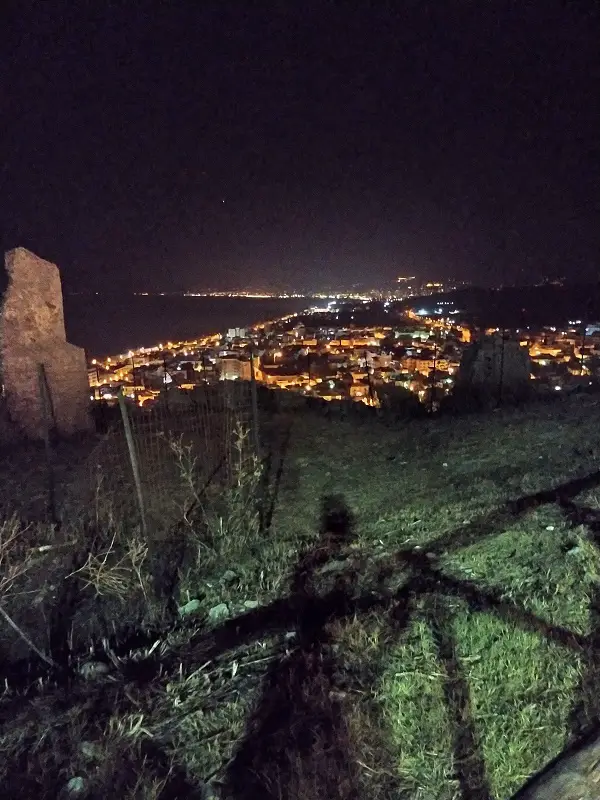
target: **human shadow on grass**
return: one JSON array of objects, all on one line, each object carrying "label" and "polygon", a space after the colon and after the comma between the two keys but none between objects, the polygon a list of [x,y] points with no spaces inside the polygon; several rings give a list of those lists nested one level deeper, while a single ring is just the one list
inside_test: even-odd
[{"label": "human shadow on grass", "polygon": [[[296,627],[300,634],[299,649],[276,664],[265,679],[261,700],[248,726],[244,742],[229,768],[228,779],[233,798],[245,800],[254,796],[287,797],[282,786],[290,769],[307,764],[307,742],[314,742],[317,733],[336,731],[335,743],[346,743],[349,750],[336,750],[336,783],[350,787],[347,794],[329,794],[331,787],[313,762],[309,797],[353,797],[356,775],[348,756],[351,751],[337,707],[327,694],[333,672],[325,626],[328,621],[346,618],[373,610],[390,613],[395,620],[395,631],[399,636],[410,620],[410,607],[417,596],[429,595],[444,603],[443,597],[459,597],[472,609],[493,614],[579,652],[587,645],[586,637],[551,624],[502,597],[500,592],[482,589],[474,583],[446,575],[438,567],[435,559],[422,553],[406,551],[402,556],[410,569],[406,582],[397,592],[386,597],[365,594],[353,599],[342,585],[319,599],[306,592],[306,559],[297,571],[291,596],[277,607],[278,621],[264,615],[259,634]],[[438,615],[431,621],[438,657],[445,673],[445,696],[453,729],[455,768],[463,800],[487,800],[489,792],[479,741],[470,713],[469,690],[448,627],[447,617]],[[223,625],[208,650],[196,650],[196,656],[215,658],[219,651],[252,640],[258,632],[248,618],[236,631],[239,637],[234,645],[235,632],[232,628],[224,639]],[[312,556],[312,565],[323,564],[336,552],[325,548]],[[351,778],[345,784],[339,772]],[[320,741],[329,741],[323,733]]]},{"label": "human shadow on grass", "polygon": [[[307,796],[311,798],[328,797],[350,800],[357,796],[357,773],[352,744],[335,690],[335,664],[326,627],[330,621],[347,619],[370,611],[389,612],[398,636],[407,627],[413,602],[418,596],[459,596],[473,609],[493,613],[581,652],[587,638],[549,624],[511,602],[505,601],[498,592],[484,590],[472,583],[446,575],[438,568],[435,558],[417,551],[405,551],[402,556],[407,578],[401,589],[386,595],[366,592],[356,595],[356,571],[349,568],[336,571],[335,585],[323,594],[316,593],[316,574],[334,560],[339,566],[345,546],[351,542],[352,520],[343,503],[329,499],[324,504],[324,521],[319,542],[300,561],[295,572],[289,596],[230,621],[192,643],[187,651],[171,654],[173,663],[161,662],[166,671],[189,668],[270,633],[296,631],[298,637],[295,648],[276,663],[265,678],[260,701],[248,725],[246,735],[229,768],[227,778],[235,800],[258,797],[275,798]],[[454,730],[455,764],[464,800],[483,800],[486,796],[485,774],[473,725],[468,716],[468,688],[447,629],[446,619],[432,620],[438,656],[446,674],[446,697]],[[181,797],[195,796],[191,786],[177,788]],[[111,692],[106,692],[105,705],[110,706]]]},{"label": "human shadow on grass", "polygon": [[[450,593],[467,594],[473,605],[487,608],[502,616],[509,616],[515,624],[534,630],[562,644],[580,649],[588,644],[587,639],[562,628],[548,624],[517,605],[503,601],[498,591],[486,590],[463,580],[459,582],[444,574],[436,566],[435,556],[463,547],[501,533],[505,526],[530,509],[543,504],[560,501],[563,505],[584,490],[600,485],[600,470],[586,476],[568,481],[558,486],[507,502],[503,507],[444,534],[426,544],[426,551],[419,547],[399,549],[389,555],[387,565],[381,568],[382,575],[405,569],[409,565],[442,582]],[[192,635],[183,653],[176,655],[188,665],[219,656],[223,652],[249,642],[258,635],[264,635],[294,628],[298,613],[290,599],[285,597],[228,621],[215,630]],[[350,613],[357,614],[383,608],[392,603],[399,603],[413,589],[405,584],[394,597],[377,586],[350,602],[338,593],[327,593],[318,601],[327,609],[331,618],[343,618]],[[24,681],[29,684],[37,678],[48,674],[48,666],[34,655],[25,662],[6,666],[0,678],[5,677],[18,686]],[[129,648],[129,636],[116,637],[115,650],[125,655]],[[54,648],[60,646],[60,639],[65,637],[64,625],[62,635],[56,635]],[[57,603],[57,613],[60,617],[62,603]]]},{"label": "human shadow on grass", "polygon": [[[410,620],[409,604],[418,595],[442,596],[442,600],[430,620],[439,660],[445,674],[444,689],[453,731],[456,772],[463,800],[487,800],[490,794],[478,738],[470,712],[469,690],[450,632],[443,596],[458,596],[476,610],[490,612],[579,651],[586,640],[564,628],[552,625],[512,603],[503,600],[499,592],[481,590],[477,585],[445,575],[437,566],[435,559],[418,552],[408,551],[401,554],[411,573],[400,590],[386,599],[365,595],[353,600],[343,583],[323,597],[317,597],[311,590],[312,572],[339,553],[339,546],[348,542],[348,535],[342,535],[317,548],[302,559],[296,571],[288,604],[295,612],[287,618],[289,626],[295,625],[299,636],[299,648],[274,665],[265,679],[261,699],[247,729],[246,736],[228,771],[228,787],[235,798],[298,796],[299,787],[292,781],[300,777],[309,783],[303,787],[307,797],[354,797],[357,777],[350,758],[351,748],[338,707],[330,699],[333,667],[325,625],[329,621],[371,610],[392,611],[397,635],[404,629]],[[333,774],[337,788],[335,795],[329,781]],[[316,759],[314,750],[316,741],[321,748]],[[330,531],[332,525],[325,523],[324,532]]]},{"label": "human shadow on grass", "polygon": [[[226,782],[230,794],[238,800],[254,798],[314,797],[353,798],[357,796],[358,777],[350,739],[334,687],[335,665],[326,628],[327,622],[374,610],[391,611],[399,634],[409,622],[411,600],[422,594],[460,597],[474,610],[489,612],[581,653],[589,645],[588,639],[563,627],[552,625],[511,601],[506,601],[499,590],[484,589],[472,582],[449,576],[438,567],[436,554],[500,532],[504,524],[540,504],[566,500],[600,482],[600,472],[519,499],[449,536],[445,535],[427,546],[427,554],[417,548],[397,551],[391,567],[408,571],[404,585],[391,595],[365,592],[358,597],[352,590],[357,573],[351,569],[342,570],[336,587],[321,595],[314,590],[315,571],[333,560],[343,558],[342,551],[352,540],[352,518],[340,498],[327,498],[323,504],[321,536],[317,546],[304,555],[295,571],[289,596],[223,624],[216,630],[191,642],[187,655],[188,664],[210,658],[269,633],[297,630],[297,646],[269,670],[263,684],[261,698],[247,726],[246,734],[227,771]],[[477,732],[470,716],[469,689],[450,632],[443,599],[431,621],[437,654],[444,673],[444,690],[453,732],[455,769],[463,800],[488,800],[489,790]]]},{"label": "human shadow on grass", "polygon": [[239,800],[298,798],[336,798],[347,800],[357,797],[357,765],[352,757],[348,731],[335,690],[335,667],[330,638],[326,629],[332,607],[342,608],[349,595],[354,578],[347,572],[337,580],[332,591],[340,603],[324,604],[318,595],[316,570],[327,565],[352,538],[352,518],[343,500],[337,496],[323,499],[320,537],[315,547],[301,558],[295,571],[288,601],[295,613],[297,639],[293,648],[274,664],[264,679],[260,698],[247,724],[246,733],[229,767],[225,781],[227,794]]},{"label": "human shadow on grass", "polygon": [[[379,585],[359,594],[355,591],[356,569],[350,565],[340,571],[335,587],[319,595],[314,589],[315,572],[329,561],[343,561],[343,550],[352,541],[352,518],[340,498],[329,499],[323,503],[323,523],[319,542],[301,560],[295,572],[290,595],[224,623],[215,630],[191,638],[188,645],[160,661],[167,672],[180,666],[185,670],[271,633],[298,632],[298,647],[274,666],[264,681],[263,697],[248,727],[248,733],[227,774],[242,800],[259,791],[265,798],[276,797],[289,771],[295,764],[297,777],[320,785],[323,796],[351,798],[356,795],[356,774],[344,721],[333,688],[334,665],[326,629],[328,621],[345,619],[371,611],[390,612],[403,622],[397,628],[403,631],[411,615],[406,610],[417,595],[460,596],[474,610],[487,611],[581,653],[590,644],[588,638],[551,624],[502,596],[501,590],[483,589],[475,583],[446,574],[438,565],[435,553],[442,551],[442,542],[464,547],[464,529],[457,530],[455,539],[445,535],[427,546],[427,554],[418,548],[399,550],[390,557],[389,569],[405,572],[406,578],[399,590],[386,593]],[[516,513],[560,498],[563,504],[584,488],[597,484],[597,474],[515,501]],[[468,699],[451,643],[438,637],[439,653],[453,684],[460,688],[452,718],[458,723]],[[464,794],[465,799],[484,798],[485,777],[477,755],[461,781],[468,788],[480,786],[480,795]],[[477,521],[477,530],[484,535],[499,533],[497,513]],[[473,749],[477,742],[474,732],[456,735],[458,753]],[[335,782],[347,794],[325,794],[333,790],[326,774],[333,762],[337,771]],[[321,747],[318,758],[311,757],[316,747]],[[475,529],[469,525],[467,540]],[[596,651],[600,643],[591,643]]]},{"label": "human shadow on grass", "polygon": [[[504,506],[419,546],[400,548],[390,553],[386,565],[380,568],[380,578],[372,593],[368,591],[349,601],[332,592],[322,596],[319,601],[326,608],[331,619],[385,608],[391,604],[400,602],[418,588],[408,581],[395,593],[386,593],[381,587],[390,576],[409,567],[428,582],[434,581],[447,594],[463,596],[472,608],[489,611],[510,620],[518,626],[541,634],[554,641],[578,651],[587,646],[587,638],[560,626],[552,625],[515,603],[504,600],[501,591],[489,588],[483,589],[474,582],[452,577],[439,569],[437,556],[471,545],[502,533],[505,527],[532,509],[546,504],[558,502],[565,503],[582,491],[600,485],[600,470],[586,476],[575,478],[560,485],[506,502]],[[213,631],[192,637],[184,657],[188,663],[217,657],[225,651],[248,643],[257,635],[263,635],[293,628],[297,617],[296,608],[289,598],[280,598],[265,606],[229,620]]]}]

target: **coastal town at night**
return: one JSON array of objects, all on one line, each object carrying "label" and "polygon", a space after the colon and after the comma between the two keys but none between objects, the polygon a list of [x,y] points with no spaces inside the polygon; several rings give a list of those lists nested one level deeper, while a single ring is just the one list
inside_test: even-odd
[{"label": "coastal town at night", "polygon": [[89,362],[89,377],[93,400],[114,402],[119,391],[142,407],[149,407],[167,396],[173,401],[203,384],[223,380],[254,381],[272,389],[328,401],[357,402],[381,408],[394,386],[412,394],[426,409],[435,411],[465,373],[464,354],[484,342],[492,357],[497,382],[502,382],[504,368],[508,372],[509,353],[527,354],[528,378],[538,391],[571,391],[593,386],[600,376],[600,326],[573,320],[563,327],[549,326],[523,329],[477,328],[461,319],[461,311],[433,294],[427,306],[402,304],[397,300],[338,298],[299,313],[182,342],[164,342]]}]

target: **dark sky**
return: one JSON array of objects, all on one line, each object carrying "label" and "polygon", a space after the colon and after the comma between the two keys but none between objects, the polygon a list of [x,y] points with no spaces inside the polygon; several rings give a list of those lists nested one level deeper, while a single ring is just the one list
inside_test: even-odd
[{"label": "dark sky", "polygon": [[452,275],[482,283],[535,280],[544,275],[595,278],[599,256],[600,16],[596,3],[546,0],[436,0],[432,2],[251,2],[74,0],[8,3],[0,13],[2,44],[0,229],[4,248],[21,244],[60,264],[67,287],[101,289],[108,286],[143,290],[243,286],[272,282],[303,287],[364,281],[377,285],[405,273],[444,278]]}]

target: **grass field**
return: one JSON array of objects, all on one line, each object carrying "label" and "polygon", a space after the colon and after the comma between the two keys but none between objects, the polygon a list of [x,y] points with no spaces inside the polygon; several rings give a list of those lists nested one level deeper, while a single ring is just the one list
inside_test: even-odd
[{"label": "grass field", "polygon": [[[599,609],[600,556],[595,538],[600,530],[599,401],[580,397],[521,410],[410,422],[390,428],[377,421],[354,424],[308,415],[277,417],[265,422],[266,474],[257,467],[227,493],[207,498],[201,514],[173,533],[173,541],[152,542],[137,574],[131,565],[131,534],[110,557],[123,578],[121,592],[98,591],[79,578],[65,581],[77,593],[70,637],[119,633],[76,660],[67,680],[43,679],[26,692],[9,690],[0,702],[1,779],[14,797],[78,796],[272,798],[372,798],[376,800],[479,800],[510,797],[528,778],[596,722],[600,700]],[[178,564],[174,601],[182,617],[175,624],[154,594],[156,566],[171,559],[184,538],[186,555]],[[55,594],[38,602],[48,616],[63,588],[60,558],[53,561]],[[44,562],[29,573],[27,591],[50,566]],[[5,601],[20,621],[19,611],[23,596],[15,593]],[[36,638],[41,652],[52,653],[52,641]]]}]

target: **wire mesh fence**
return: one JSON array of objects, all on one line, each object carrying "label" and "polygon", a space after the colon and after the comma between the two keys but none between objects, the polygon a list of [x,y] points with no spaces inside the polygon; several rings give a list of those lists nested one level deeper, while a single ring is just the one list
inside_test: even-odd
[{"label": "wire mesh fence", "polygon": [[245,460],[254,457],[257,419],[253,413],[251,382],[225,381],[216,384],[198,387],[192,392],[165,393],[151,408],[141,408],[120,398],[121,413],[79,469],[65,497],[61,514],[65,522],[72,513],[78,516],[94,511],[101,502],[115,517],[132,526],[139,526],[154,538],[161,538],[186,512],[196,493],[209,487],[224,488],[229,486]]}]

